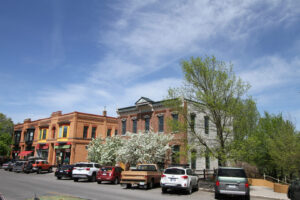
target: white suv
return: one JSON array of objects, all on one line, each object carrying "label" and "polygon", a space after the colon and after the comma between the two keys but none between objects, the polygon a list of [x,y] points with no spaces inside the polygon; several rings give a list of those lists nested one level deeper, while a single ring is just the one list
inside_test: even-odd
[{"label": "white suv", "polygon": [[92,182],[96,181],[96,176],[99,170],[100,166],[98,163],[80,162],[81,163],[76,163],[73,169],[72,173],[72,177],[74,181],[75,182],[76,182],[80,179],[87,179]]},{"label": "white suv", "polygon": [[192,170],[188,168],[178,167],[170,167],[166,169],[161,177],[161,181],[162,193],[166,193],[168,189],[179,190],[185,190],[190,194],[191,194],[193,190],[198,190],[199,186],[198,175],[194,174]]}]

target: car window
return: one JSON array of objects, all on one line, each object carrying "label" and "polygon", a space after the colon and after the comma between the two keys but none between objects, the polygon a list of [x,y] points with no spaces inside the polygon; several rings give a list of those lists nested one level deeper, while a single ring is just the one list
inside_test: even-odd
[{"label": "car window", "polygon": [[112,171],[112,167],[103,167],[102,166],[101,171],[109,171],[107,172]]},{"label": "car window", "polygon": [[79,163],[74,166],[78,167],[93,167],[93,164],[83,163]]},{"label": "car window", "polygon": [[192,170],[188,169],[187,170],[187,175],[192,175]]},{"label": "car window", "polygon": [[231,177],[240,177],[247,178],[247,177],[244,170],[242,169],[218,169],[218,176]]},{"label": "car window", "polygon": [[183,175],[185,174],[185,170],[176,168],[169,168],[171,169],[166,169],[164,173],[166,174],[170,174]]}]

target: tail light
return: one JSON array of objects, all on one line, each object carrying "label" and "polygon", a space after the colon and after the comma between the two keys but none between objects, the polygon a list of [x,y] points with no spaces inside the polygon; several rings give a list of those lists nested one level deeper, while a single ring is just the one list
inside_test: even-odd
[{"label": "tail light", "polygon": [[162,174],[161,177],[162,178],[166,177],[166,175]]},{"label": "tail light", "polygon": [[219,186],[220,184],[220,182],[218,181],[216,181],[216,186]]},{"label": "tail light", "polygon": [[249,184],[247,183],[245,183],[245,187],[248,188],[249,186]]},{"label": "tail light", "polygon": [[72,171],[69,169],[65,171],[68,172],[68,173]]},{"label": "tail light", "polygon": [[86,168],[87,171],[90,171],[90,168]]},{"label": "tail light", "polygon": [[188,179],[188,176],[181,176],[181,178],[186,179]]}]

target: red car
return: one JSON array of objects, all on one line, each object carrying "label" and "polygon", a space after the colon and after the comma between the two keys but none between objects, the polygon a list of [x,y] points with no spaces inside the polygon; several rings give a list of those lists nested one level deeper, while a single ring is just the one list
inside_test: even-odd
[{"label": "red car", "polygon": [[112,166],[107,166],[103,167],[100,167],[102,168],[98,171],[96,179],[98,184],[101,184],[102,181],[109,181],[115,184],[119,184],[121,179],[121,172],[124,170],[120,167]]}]

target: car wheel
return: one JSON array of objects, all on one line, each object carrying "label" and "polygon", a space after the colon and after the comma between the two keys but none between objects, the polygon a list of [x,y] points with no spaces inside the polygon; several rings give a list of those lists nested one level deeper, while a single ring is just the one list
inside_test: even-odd
[{"label": "car wheel", "polygon": [[215,192],[215,199],[219,199],[220,197],[220,195],[219,194]]},{"label": "car wheel", "polygon": [[98,184],[101,184],[101,181],[97,181]]},{"label": "car wheel", "polygon": [[63,178],[61,176],[57,176],[57,180],[58,178],[59,180]]},{"label": "car wheel", "polygon": [[195,188],[195,191],[198,191],[200,186],[200,182],[198,181]]},{"label": "car wheel", "polygon": [[243,198],[246,200],[250,200],[250,195],[247,195]]},{"label": "car wheel", "polygon": [[166,193],[167,192],[167,188],[163,187],[162,188],[162,193]]},{"label": "car wheel", "polygon": [[126,184],[126,188],[128,189],[131,188],[131,184]]},{"label": "car wheel", "polygon": [[114,184],[119,184],[119,180],[117,176],[114,181]]},{"label": "car wheel", "polygon": [[78,178],[74,178],[74,182],[78,182]]},{"label": "car wheel", "polygon": [[152,180],[151,179],[150,183],[149,183],[147,188],[150,189],[152,189],[154,185],[154,181]]},{"label": "car wheel", "polygon": [[191,183],[190,186],[187,191],[189,193],[187,194],[192,194],[193,189]]},{"label": "car wheel", "polygon": [[51,166],[48,170],[49,174],[50,173],[52,172],[52,168]]},{"label": "car wheel", "polygon": [[37,170],[37,174],[40,174],[41,173],[41,169],[40,168]]},{"label": "car wheel", "polygon": [[96,180],[96,175],[94,173],[90,179],[91,182],[95,182]]}]

